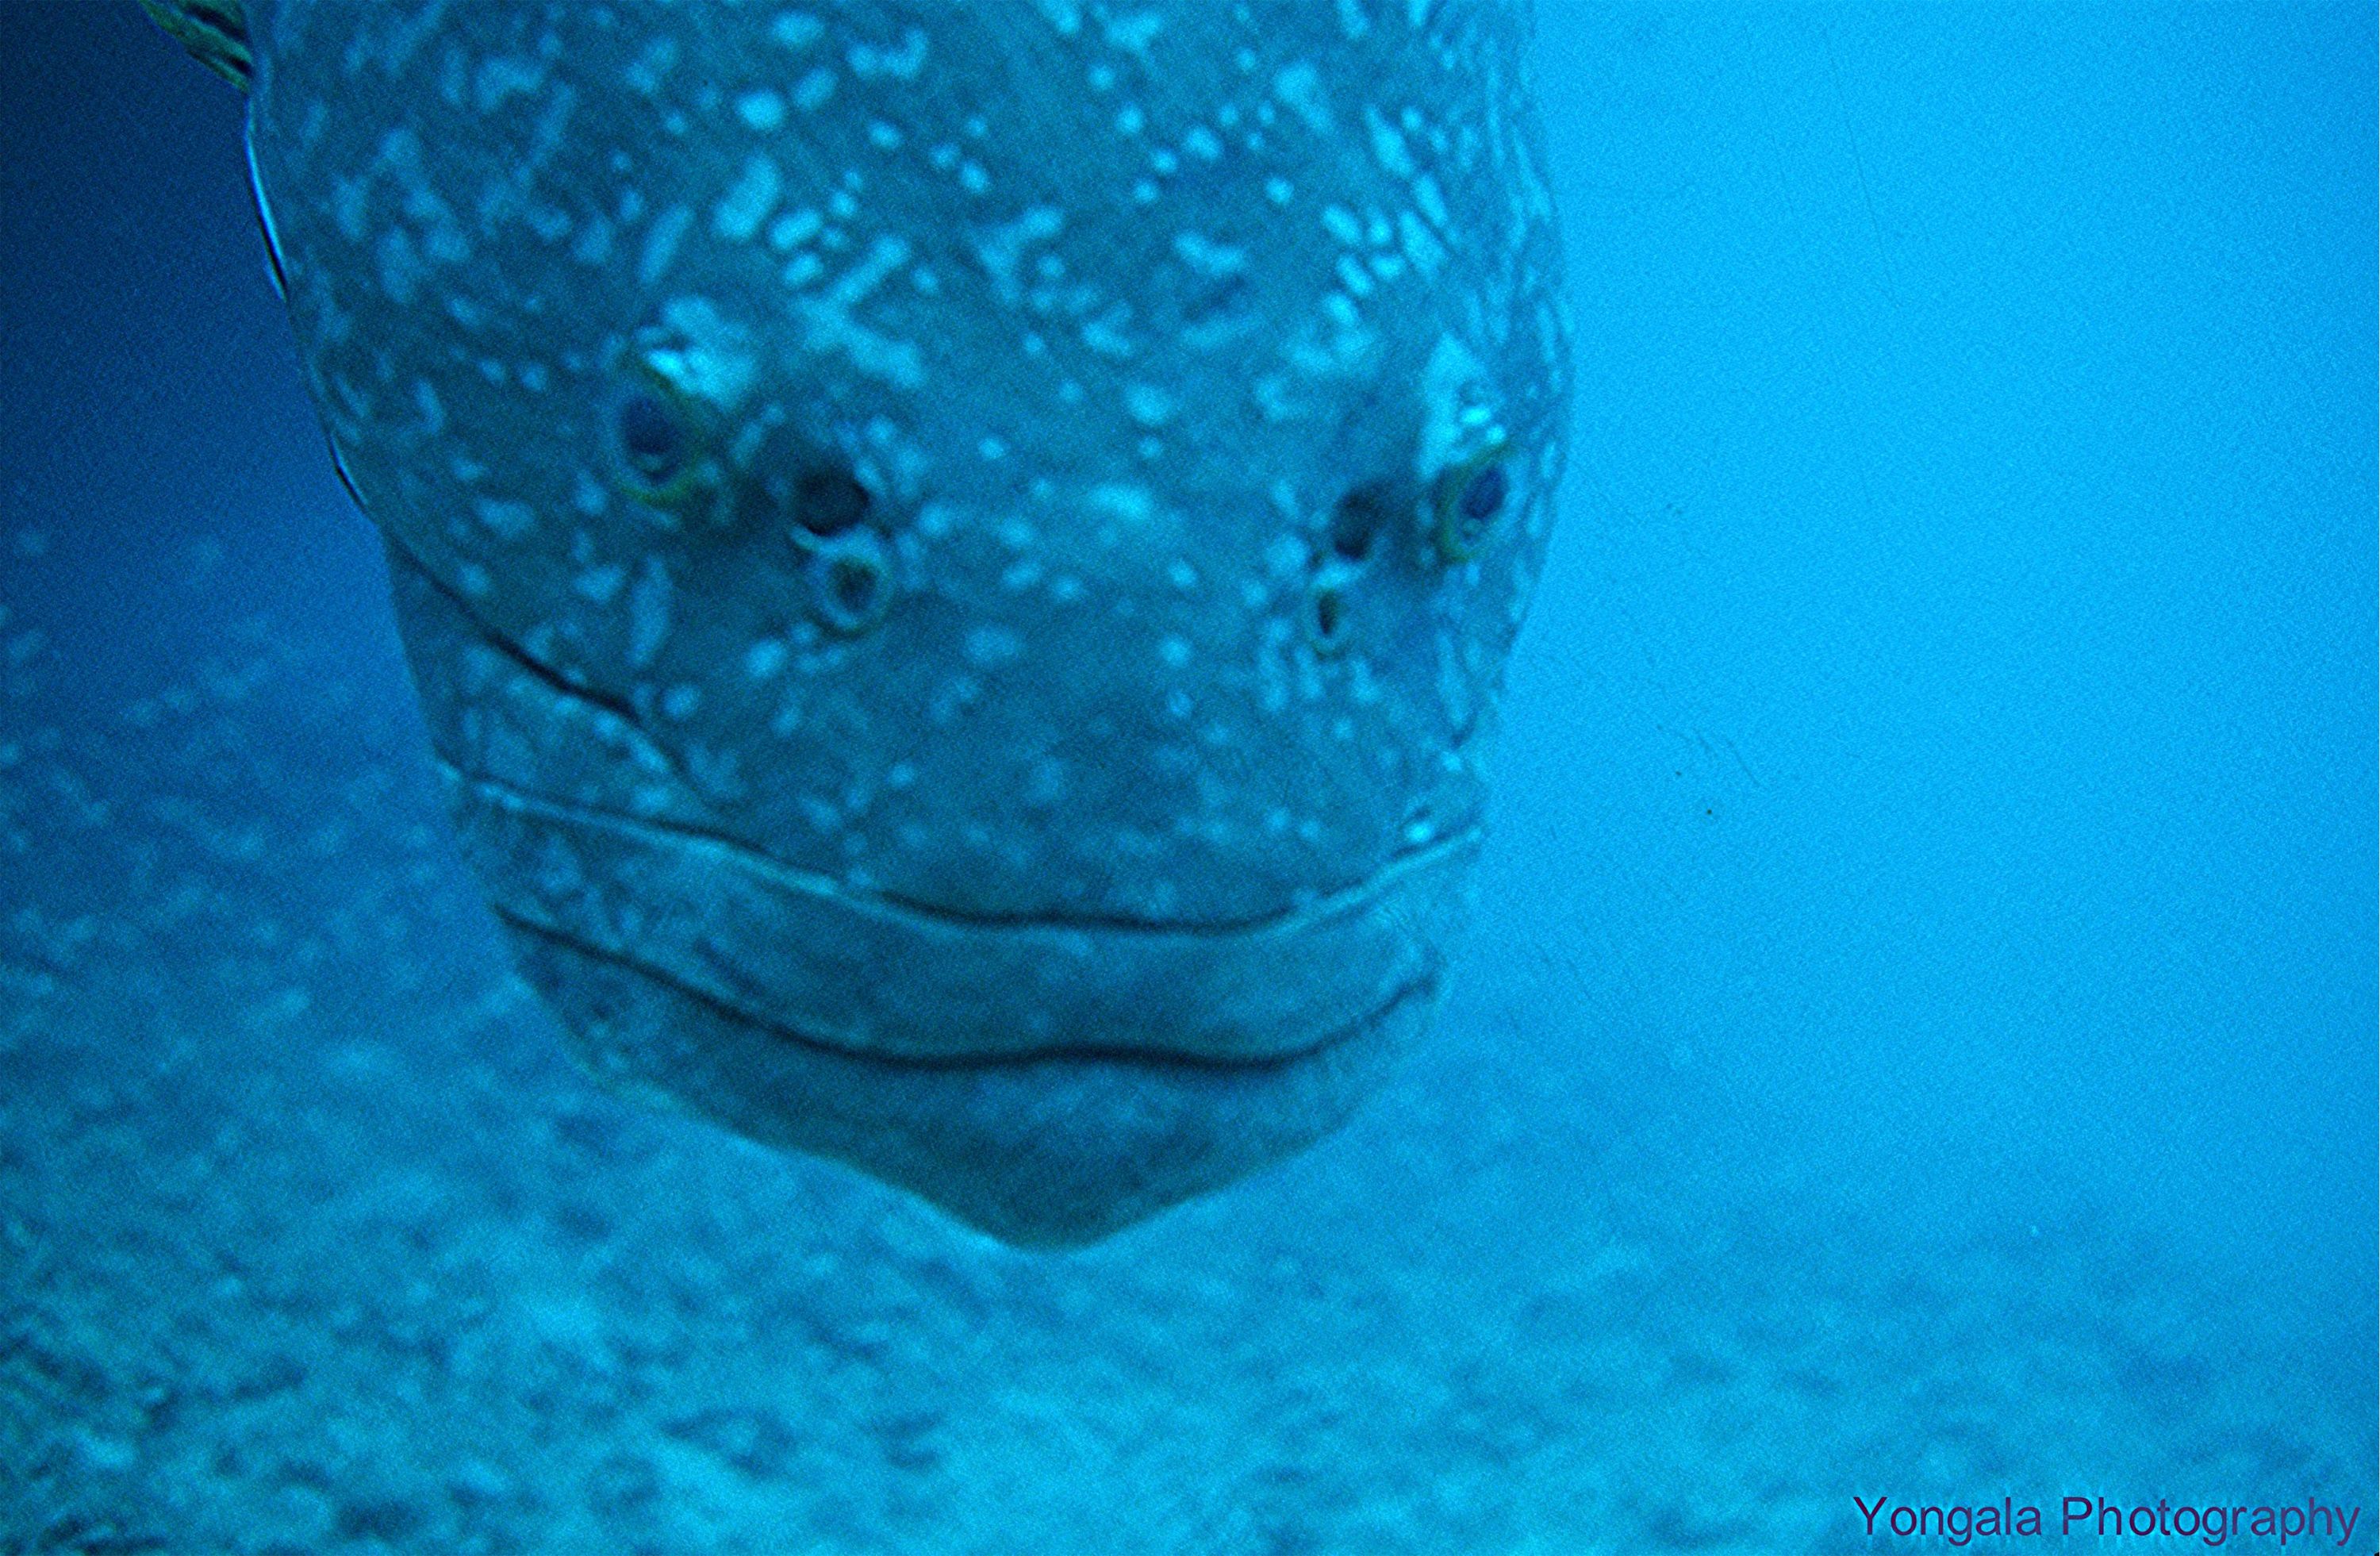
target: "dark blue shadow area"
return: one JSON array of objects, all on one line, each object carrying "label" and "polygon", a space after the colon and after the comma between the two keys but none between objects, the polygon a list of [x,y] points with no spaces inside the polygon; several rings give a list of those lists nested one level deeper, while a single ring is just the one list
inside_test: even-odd
[{"label": "dark blue shadow area", "polygon": [[313,417],[247,193],[239,96],[189,60],[129,2],[16,0],[5,8],[13,45],[0,55],[0,249],[6,266],[0,319],[0,592],[19,606],[38,599],[44,627],[73,669],[66,688],[124,690],[155,664],[188,657],[218,639],[225,625],[270,609],[286,630],[376,639],[385,632],[378,544],[336,482]]}]

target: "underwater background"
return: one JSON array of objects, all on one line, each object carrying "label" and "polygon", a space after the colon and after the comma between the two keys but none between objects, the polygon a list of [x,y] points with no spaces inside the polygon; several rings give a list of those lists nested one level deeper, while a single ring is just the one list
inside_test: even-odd
[{"label": "underwater background", "polygon": [[[1984,1505],[2043,1508],[2045,1534],[1973,1538],[1993,1549],[2206,1548],[2212,1538],[2059,1535],[2061,1501],[2243,1509],[2227,1544],[2266,1550],[2253,1509],[2360,1509],[2352,1545],[2375,1545],[2375,43],[2371,6],[1621,7],[1542,0],[1541,77],[1579,322],[1576,452],[1547,577],[1512,670],[1481,906],[1432,1042],[1351,1125],[1310,1153],[1081,1253],[1010,1251],[856,1175],[599,1094],[506,966],[439,814],[372,536],[331,470],[244,188],[239,99],[122,2],[5,0],[0,63],[0,1551],[1484,1552],[1841,1551],[1955,1545]],[[1940,1509],[1923,1535],[1890,1532],[1900,1507]]]}]

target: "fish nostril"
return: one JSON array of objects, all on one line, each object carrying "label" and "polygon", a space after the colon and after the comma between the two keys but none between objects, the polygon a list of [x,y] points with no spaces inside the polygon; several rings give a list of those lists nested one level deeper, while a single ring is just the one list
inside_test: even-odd
[{"label": "fish nostril", "polygon": [[800,477],[794,492],[794,517],[803,529],[816,537],[838,536],[860,524],[867,517],[873,503],[869,492],[849,470],[833,468],[812,470]]},{"label": "fish nostril", "polygon": [[1388,506],[1387,495],[1376,486],[1368,485],[1353,490],[1341,498],[1333,512],[1330,528],[1330,544],[1337,556],[1350,563],[1361,563],[1369,557],[1385,521]]},{"label": "fish nostril", "polygon": [[882,541],[869,530],[857,533],[822,545],[811,562],[812,578],[820,616],[834,630],[848,634],[868,630],[884,616],[893,595],[890,556]]},{"label": "fish nostril", "polygon": [[1326,579],[1316,582],[1310,595],[1309,640],[1318,651],[1324,654],[1335,653],[1345,647],[1349,634],[1348,610],[1343,591],[1337,581]]}]

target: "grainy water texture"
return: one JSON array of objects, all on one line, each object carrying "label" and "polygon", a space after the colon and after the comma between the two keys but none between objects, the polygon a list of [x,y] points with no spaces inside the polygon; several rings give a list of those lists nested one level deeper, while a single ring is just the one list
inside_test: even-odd
[{"label": "grainy water texture", "polygon": [[[1470,1554],[2372,1548],[2374,1539],[2375,754],[2374,21],[2368,9],[1623,7],[1500,3],[571,6],[462,6],[410,41],[407,6],[256,5],[318,31],[228,85],[125,0],[0,0],[0,1551]],[[601,232],[548,188],[603,188]]]}]

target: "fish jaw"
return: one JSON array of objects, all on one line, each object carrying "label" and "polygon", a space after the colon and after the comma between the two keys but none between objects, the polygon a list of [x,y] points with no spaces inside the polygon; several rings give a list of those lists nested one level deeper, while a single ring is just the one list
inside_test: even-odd
[{"label": "fish jaw", "polygon": [[1427,1028],[1436,989],[1425,984],[1309,1051],[1265,1062],[1220,1064],[1108,1053],[1051,1053],[985,1063],[937,1064],[870,1058],[797,1039],[561,941],[517,930],[511,936],[518,968],[558,1015],[581,1064],[607,1088],[657,1106],[694,1113],[765,1144],[831,1159],[917,1195],[965,1222],[1015,1246],[1082,1246],[1304,1150],[1342,1124]]}]

